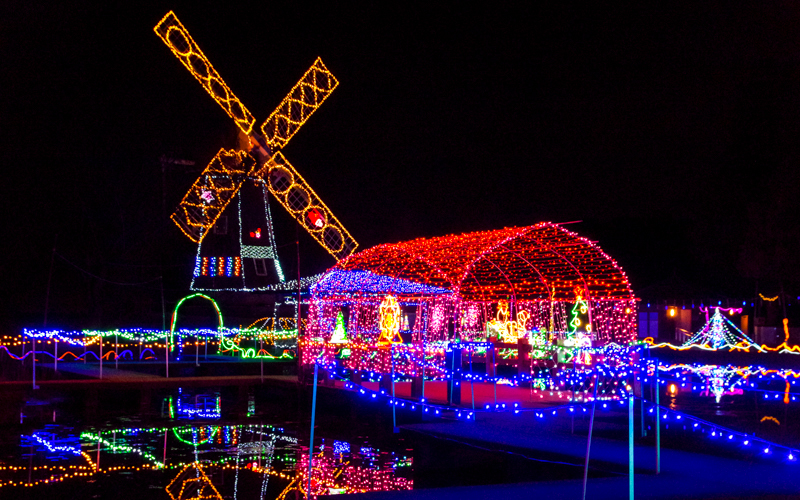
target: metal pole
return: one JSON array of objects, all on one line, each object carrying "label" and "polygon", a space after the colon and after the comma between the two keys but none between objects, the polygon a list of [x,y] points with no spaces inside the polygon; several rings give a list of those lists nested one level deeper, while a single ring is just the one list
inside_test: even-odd
[{"label": "metal pole", "polygon": [[424,347],[424,343],[423,345],[422,366],[422,397],[421,395],[423,402],[425,399],[425,362]]},{"label": "metal pole", "polygon": [[302,369],[302,362],[301,329],[301,282],[300,259],[299,234],[299,219],[297,219],[297,223],[295,224],[296,238],[296,250],[297,272],[297,293],[296,316],[296,329],[298,352],[297,351],[298,369],[298,374],[300,374]]},{"label": "metal pole", "polygon": [[118,335],[119,334],[115,333],[115,368],[118,369],[119,352]]},{"label": "metal pole", "polygon": [[54,371],[58,372],[57,371],[58,357],[58,341],[57,337],[54,337],[55,348],[54,346],[55,352],[54,360],[55,366]]},{"label": "metal pole", "polygon": [[396,424],[396,412],[395,389],[395,371],[393,351],[394,345],[393,343],[390,348],[391,364],[391,373],[392,395],[392,406],[393,428],[393,432],[397,434],[398,430]]},{"label": "metal pole", "polygon": [[[643,379],[640,384],[640,437],[646,437],[647,434],[645,424],[645,405],[644,388],[644,384]],[[642,375],[640,371],[640,378],[642,378]]]},{"label": "metal pole", "polygon": [[492,347],[493,371],[494,400],[495,406],[497,405],[497,375],[496,352],[496,348],[493,343]]},{"label": "metal pole", "polygon": [[[166,378],[169,378],[169,348],[170,340],[169,335],[166,331],[165,306],[164,293],[163,280],[163,276],[160,276],[160,280],[162,311],[162,330],[165,334],[165,372]],[[163,163],[162,168],[163,170]]]},{"label": "metal pole", "polygon": [[599,377],[595,374],[595,383],[594,388],[591,414],[590,419],[590,425],[588,433],[587,445],[585,461],[583,481],[583,500],[586,500],[586,494],[588,475],[588,471],[593,425],[595,415],[597,387],[599,382]]},{"label": "metal pole", "polygon": [[656,438],[656,474],[660,474],[661,469],[660,462],[660,405],[659,401],[660,397],[659,391],[658,368],[658,362],[656,362],[655,369],[655,404],[656,402],[655,414],[656,420],[655,424]]},{"label": "metal pole", "polygon": [[311,500],[311,483],[312,471],[313,453],[314,449],[313,444],[314,438],[315,416],[317,393],[318,367],[315,359],[314,366],[314,374],[312,398],[312,405],[311,422],[309,446],[308,484],[307,487],[307,499]]},{"label": "metal pole", "polygon": [[38,386],[36,384],[36,345],[37,339],[34,337],[32,340],[33,363],[33,390],[38,389]]},{"label": "metal pole", "polygon": [[58,234],[56,234],[53,248],[51,254],[50,270],[49,270],[46,294],[43,323],[43,328],[46,330],[49,307],[49,298],[51,286],[52,275],[54,260],[54,255],[56,250],[56,246]]},{"label": "metal pole", "polygon": [[475,415],[475,409],[474,386],[474,375],[472,361],[472,352],[470,349],[469,354],[470,376],[471,376],[470,381],[472,404],[473,417]]},{"label": "metal pole", "polygon": [[629,499],[634,500],[634,420],[634,399],[632,391],[629,395],[628,416],[629,423],[628,427],[629,455]]},{"label": "metal pole", "polygon": [[100,346],[99,350],[100,354],[99,362],[100,362],[99,366],[100,372],[99,370],[100,377],[99,377],[102,381],[103,375],[103,338],[101,333],[99,336],[100,342]]},{"label": "metal pole", "polygon": [[165,332],[165,360],[166,374],[166,378],[169,378],[169,336],[170,335]]},{"label": "metal pole", "polygon": [[[571,434],[574,434],[574,407],[570,407],[571,425]],[[574,381],[571,385],[571,405],[574,404],[575,398],[575,394]],[[577,353],[573,351],[573,374],[576,370],[576,357]]]}]

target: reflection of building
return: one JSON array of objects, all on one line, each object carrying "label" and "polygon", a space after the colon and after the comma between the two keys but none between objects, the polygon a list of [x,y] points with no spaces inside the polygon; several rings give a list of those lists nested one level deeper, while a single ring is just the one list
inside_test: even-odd
[{"label": "reflection of building", "polygon": [[[399,457],[379,456],[370,458],[364,449],[361,453],[346,453],[344,457],[333,449],[326,448],[323,452],[314,455],[312,467],[311,486],[314,496],[345,493],[349,494],[379,491],[413,490],[413,481],[399,475],[403,467],[411,467],[410,459],[404,460]],[[308,465],[308,455],[304,453],[299,460],[297,469],[297,480],[294,484],[303,494],[306,490]]]},{"label": "reflection of building", "polygon": [[[514,321],[517,329],[521,323],[527,332],[565,333],[570,331],[570,312],[578,301],[585,300],[586,309],[581,321],[581,331],[590,335],[594,345],[633,340],[636,334],[636,311],[635,300],[626,276],[618,264],[594,243],[556,224],[541,223],[533,226],[471,233],[382,245],[354,254],[329,270],[313,287],[309,314],[307,351],[313,355],[332,337],[339,312],[344,315],[354,357],[359,349],[375,347],[380,337],[380,306],[388,294],[397,297],[400,307],[400,336],[406,348],[457,339],[464,341],[486,340],[488,322]],[[507,304],[508,311],[498,315],[500,304]],[[380,364],[367,368],[381,370]]]}]

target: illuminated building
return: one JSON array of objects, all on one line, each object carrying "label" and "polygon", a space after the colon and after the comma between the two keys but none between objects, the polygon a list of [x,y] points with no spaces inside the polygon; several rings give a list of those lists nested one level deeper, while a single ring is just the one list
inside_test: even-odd
[{"label": "illuminated building", "polygon": [[[319,354],[330,342],[339,313],[346,317],[350,357],[342,364],[348,368],[386,372],[394,368],[415,375],[426,357],[436,366],[441,359],[447,341],[484,342],[495,332],[502,330],[501,340],[525,339],[540,342],[535,336],[548,331],[550,342],[579,333],[594,345],[631,342],[636,336],[636,314],[635,299],[626,276],[618,264],[594,243],[556,224],[546,222],[522,228],[509,228],[380,245],[352,255],[332,268],[313,286],[303,360],[330,359]],[[387,296],[394,297],[399,305],[399,343],[389,344],[381,327]],[[405,359],[400,368],[390,361],[399,354]]]}]

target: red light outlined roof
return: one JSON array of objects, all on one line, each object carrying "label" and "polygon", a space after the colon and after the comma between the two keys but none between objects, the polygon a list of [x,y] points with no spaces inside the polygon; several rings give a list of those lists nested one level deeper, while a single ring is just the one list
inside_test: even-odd
[{"label": "red light outlined roof", "polygon": [[495,302],[501,299],[574,301],[577,293],[592,300],[630,300],[634,298],[627,277],[619,265],[593,242],[555,223],[543,222],[529,227],[515,227],[430,238],[423,238],[392,244],[383,244],[352,255],[331,269],[341,271],[365,271],[427,285],[449,289],[463,300],[474,301]]}]

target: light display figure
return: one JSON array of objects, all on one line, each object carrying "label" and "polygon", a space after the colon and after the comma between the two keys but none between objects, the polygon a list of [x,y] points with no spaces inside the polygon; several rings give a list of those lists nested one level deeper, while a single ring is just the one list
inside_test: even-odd
[{"label": "light display figure", "polygon": [[344,315],[342,311],[339,311],[336,318],[336,325],[331,337],[329,343],[334,344],[344,344],[348,342],[346,329],[345,324]]},{"label": "light display figure", "polygon": [[714,314],[700,330],[683,344],[683,347],[694,346],[692,345],[708,346],[713,349],[719,349],[727,347],[734,347],[740,344],[749,346],[754,344],[750,338],[740,330],[721,314],[720,308],[715,308]]},{"label": "light display figure", "polygon": [[401,311],[397,299],[391,295],[387,295],[380,304],[379,327],[381,334],[377,341],[378,344],[394,344],[403,343],[399,335],[400,325],[400,319]]},{"label": "light display figure", "polygon": [[527,323],[530,318],[530,313],[524,310],[519,312],[515,321],[510,320],[509,304],[507,300],[502,300],[498,302],[498,308],[496,318],[487,322],[486,328],[489,335],[498,338],[499,342],[512,343],[517,342],[520,338],[527,337]]}]

